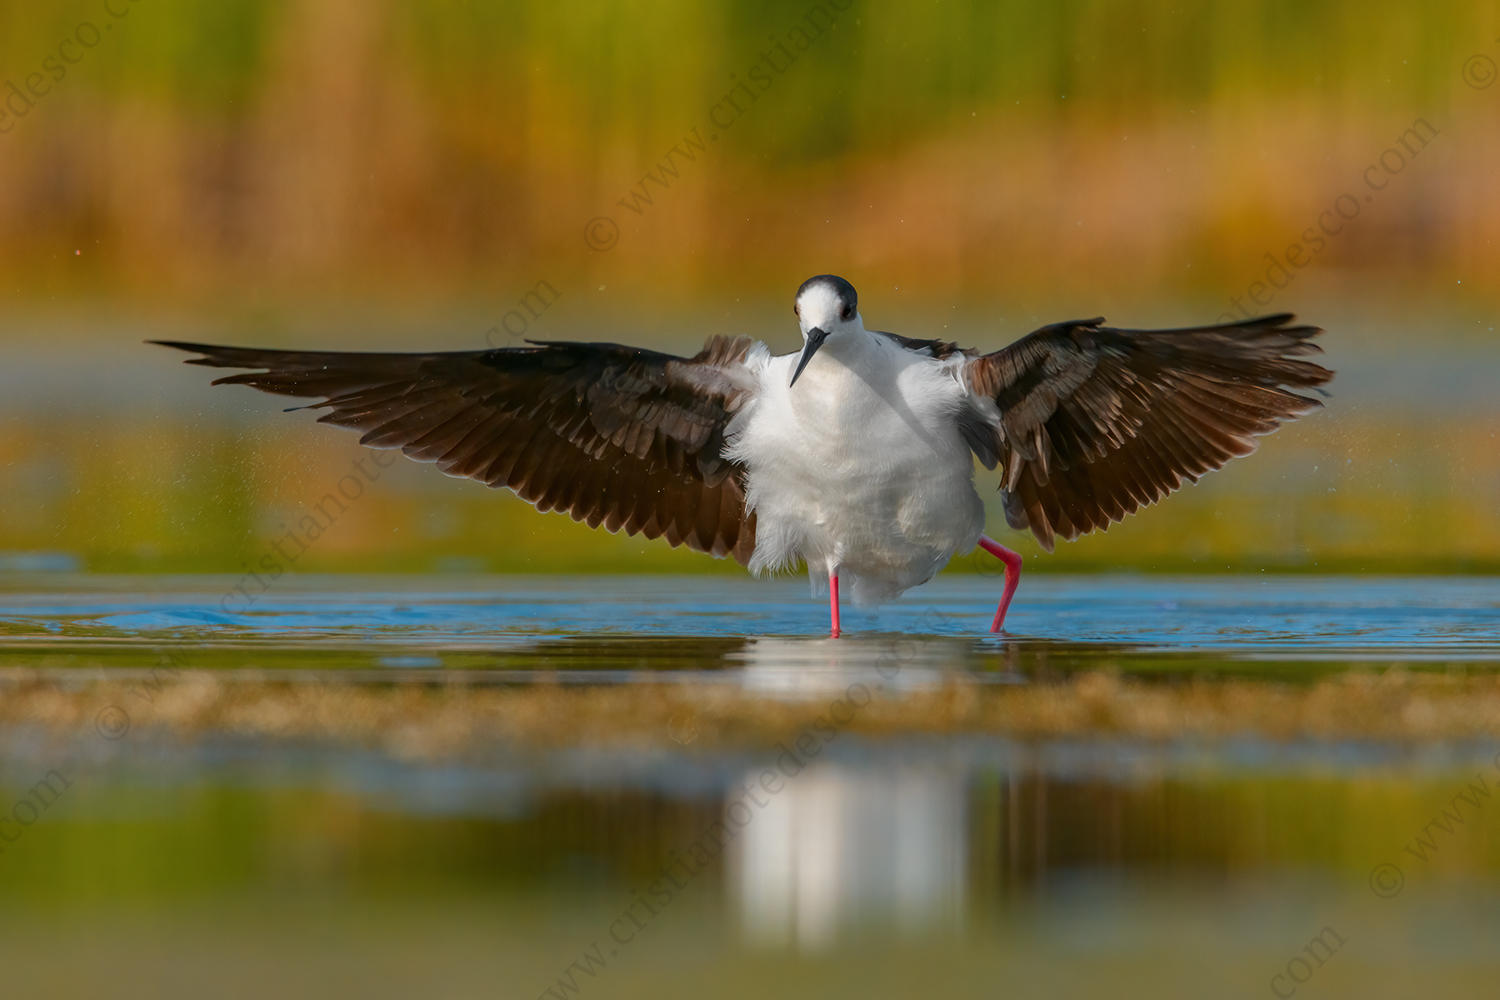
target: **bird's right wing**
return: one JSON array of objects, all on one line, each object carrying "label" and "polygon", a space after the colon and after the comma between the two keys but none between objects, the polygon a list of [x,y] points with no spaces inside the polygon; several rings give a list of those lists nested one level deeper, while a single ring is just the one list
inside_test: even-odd
[{"label": "bird's right wing", "polygon": [[174,342],[156,342],[202,355],[188,364],[263,370],[220,378],[213,384],[240,384],[283,395],[322,398],[311,407],[328,409],[319,421],[363,432],[362,443],[376,449],[398,449],[415,461],[434,462],[444,473],[510,489],[539,509],[568,511],[575,520],[654,538],[747,563],[754,548],[754,518],[744,510],[743,469],[723,456],[725,426],[754,391],[755,382],[745,365],[751,339],[714,337],[691,359],[611,344],[547,343],[486,351],[415,354],[281,351]]},{"label": "bird's right wing", "polygon": [[1002,465],[1004,509],[1013,528],[1030,529],[1045,549],[1051,552],[1056,534],[1070,540],[1115,521],[1257,447],[1255,438],[1322,404],[1283,387],[1308,388],[1327,382],[1334,372],[1299,358],[1320,351],[1310,340],[1320,329],[1293,325],[1294,316],[1283,314],[1218,326],[1150,331],[1103,327],[1103,318],[1056,324],[1039,329],[1001,351],[969,359],[962,368],[974,412],[961,426],[975,452],[990,467]]}]

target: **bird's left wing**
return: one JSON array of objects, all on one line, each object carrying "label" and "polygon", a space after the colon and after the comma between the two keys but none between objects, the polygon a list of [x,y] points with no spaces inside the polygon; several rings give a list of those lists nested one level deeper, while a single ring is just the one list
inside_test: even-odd
[{"label": "bird's left wing", "polygon": [[1060,323],[1039,329],[1003,350],[969,359],[961,369],[972,403],[960,426],[974,451],[988,467],[1003,466],[1003,507],[1013,528],[1030,528],[1045,549],[1052,551],[1055,534],[1069,540],[1118,520],[1257,446],[1256,437],[1322,404],[1285,388],[1309,388],[1329,381],[1334,372],[1300,358],[1320,351],[1309,339],[1322,332],[1283,314],[1218,326],[1156,331],[1112,329],[1098,319]]},{"label": "bird's left wing", "polygon": [[188,364],[260,370],[218,379],[214,384],[241,384],[281,395],[322,398],[311,407],[328,409],[319,421],[360,431],[362,444],[379,449],[398,449],[415,461],[434,462],[444,473],[510,489],[542,511],[561,510],[590,525],[654,538],[747,563],[754,548],[754,519],[744,511],[743,468],[723,456],[725,425],[754,391],[755,383],[744,363],[751,339],[714,337],[693,359],[616,345],[550,342],[478,352],[418,353],[365,353],[262,350],[166,341],[154,342],[202,355]]}]

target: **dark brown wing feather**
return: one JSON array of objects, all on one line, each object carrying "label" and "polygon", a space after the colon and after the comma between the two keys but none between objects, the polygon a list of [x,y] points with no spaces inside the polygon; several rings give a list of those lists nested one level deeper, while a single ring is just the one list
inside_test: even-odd
[{"label": "dark brown wing feather", "polygon": [[928,351],[934,357],[940,360],[946,359],[956,353],[963,353],[956,343],[943,341],[939,339],[926,339],[912,338],[885,331],[868,331],[892,339],[905,349],[913,351]]},{"label": "dark brown wing feather", "polygon": [[1299,358],[1321,350],[1309,341],[1320,329],[1293,325],[1294,316],[1282,314],[1221,326],[1155,331],[1104,328],[1102,318],[1055,324],[1038,330],[1005,349],[973,359],[965,367],[966,382],[976,398],[975,413],[961,424],[975,451],[989,467],[1003,466],[1002,494],[1008,523],[1016,529],[1029,528],[1049,552],[1057,535],[1069,540],[1118,520],[1258,446],[1255,438],[1322,404],[1288,390],[1322,385],[1334,372]]},{"label": "dark brown wing feather", "polygon": [[361,443],[380,449],[399,449],[415,460],[435,463],[445,473],[511,489],[540,510],[567,511],[575,521],[654,538],[747,563],[754,549],[754,518],[745,513],[742,467],[723,456],[725,426],[751,392],[742,367],[751,339],[715,337],[692,360],[611,344],[548,343],[480,352],[397,354],[260,350],[166,341],[154,342],[203,355],[186,363],[218,367],[264,369],[218,379],[214,384],[242,384],[281,395],[323,398],[312,407],[329,409],[319,421],[362,431]]}]

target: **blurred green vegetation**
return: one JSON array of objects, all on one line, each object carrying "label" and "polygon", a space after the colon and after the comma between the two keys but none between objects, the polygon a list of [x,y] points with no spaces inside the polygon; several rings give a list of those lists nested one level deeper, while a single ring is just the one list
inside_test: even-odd
[{"label": "blurred green vegetation", "polygon": [[[1444,151],[1410,172],[1325,259],[1426,288],[1456,266],[1479,289],[1494,293],[1500,200],[1489,196],[1500,102],[1462,83],[1463,60],[1494,47],[1500,16],[1482,2],[1166,0],[914,4],[857,0],[789,67],[781,65],[741,115],[636,217],[618,203],[691,128],[710,135],[710,113],[788,33],[837,9],[804,0],[723,3],[592,0],[576,3],[381,0],[345,5],[269,0],[141,0],[116,22],[93,0],[46,6],[0,1],[0,78],[23,82],[81,22],[117,25],[0,140],[0,254],[9,298],[128,295],[165,302],[352,296],[504,295],[518,281],[612,278],[644,293],[796,285],[789,273],[855,268],[883,280],[994,295],[1038,288],[1229,295],[1258,274],[1261,254],[1301,232],[1417,116],[1440,128]],[[617,214],[625,236],[612,255],[590,254],[580,238],[585,221]]]},{"label": "blurred green vegetation", "polygon": [[[947,125],[946,115],[1003,99],[1046,101],[1053,115],[1098,114],[1133,118],[1143,109],[1290,98],[1389,108],[1446,100],[1459,62],[1492,39],[1497,15],[1483,3],[1331,0],[1311,5],[1290,0],[1168,0],[957,3],[926,7],[885,0],[846,0],[844,14],[826,0],[708,3],[674,0],[653,4],[588,0],[565,7],[529,0],[498,5],[472,0],[380,0],[360,10],[279,0],[133,0],[119,36],[88,55],[78,77],[97,100],[233,115],[281,71],[287,45],[343,38],[344,49],[316,52],[325,63],[348,57],[355,46],[416,82],[417,91],[444,102],[495,100],[518,111],[517,94],[541,70],[568,84],[574,99],[598,112],[591,124],[604,130],[645,129],[642,138],[671,140],[731,73],[759,58],[769,35],[782,35],[815,9],[837,19],[840,36],[817,61],[817,80],[793,84],[812,100],[806,118],[759,124],[758,138],[782,143],[779,156],[801,162],[873,143],[906,141],[917,130]],[[79,24],[115,22],[95,0],[71,0],[45,8],[12,1],[0,4],[0,58],[15,69],[40,59]]]},{"label": "blurred green vegetation", "polygon": [[[1354,355],[1369,338],[1339,317],[1395,311],[1409,317],[1400,348],[1420,362],[1439,326],[1491,344],[1500,273],[1500,90],[1466,86],[1460,68],[1472,54],[1500,55],[1500,12],[1481,2],[1166,0],[914,4],[857,0],[790,66],[777,54],[767,87],[718,133],[708,116],[776,44],[827,4],[605,0],[574,3],[383,0],[350,4],[289,0],[138,0],[117,20],[93,0],[43,6],[0,0],[0,78],[21,85],[86,20],[109,30],[0,140],[0,361],[19,385],[10,345],[39,343],[81,368],[99,365],[95,346],[164,335],[296,346],[474,347],[525,290],[546,277],[562,295],[527,335],[679,344],[715,332],[748,332],[789,347],[788,295],[807,274],[839,271],[864,290],[872,325],[995,347],[1048,320],[1102,312],[1129,326],[1209,320],[1266,271],[1265,253],[1289,245],[1419,116],[1440,134],[1273,303],[1331,328],[1327,345]],[[1263,452],[1109,531],[1030,562],[1040,568],[1500,570],[1493,411],[1388,411],[1368,396],[1353,423],[1308,422],[1271,438]],[[239,570],[258,561],[286,521],[318,503],[357,454],[348,439],[155,409],[158,384],[123,375],[109,403],[97,405],[55,374],[55,407],[0,400],[0,553],[61,551],[93,570]],[[513,498],[403,467],[365,495],[298,566],[309,570],[732,571],[722,562],[537,516]],[[619,221],[621,243],[606,254],[584,246],[584,223],[603,213]],[[385,314],[473,318],[464,342],[432,320],[381,326]],[[708,148],[662,174],[663,157],[695,129]],[[990,530],[1036,554],[993,510]],[[654,196],[637,214],[619,204],[631,190]]]},{"label": "blurred green vegetation", "polygon": [[[611,897],[658,871],[669,850],[695,839],[719,814],[723,804],[713,795],[670,796],[629,788],[540,790],[485,815],[422,807],[401,782],[406,765],[384,762],[393,784],[379,795],[338,788],[333,773],[253,783],[225,771],[196,780],[143,781],[129,773],[72,768],[54,783],[67,790],[0,858],[0,896],[13,903],[62,913],[89,904],[177,906],[196,900],[239,901],[280,898],[290,905],[323,899],[357,907],[407,897],[488,896],[498,903],[582,906]],[[1150,872],[1157,882],[1175,872],[1224,880],[1261,878],[1290,871],[1328,873],[1362,890],[1372,866],[1399,859],[1414,895],[1421,887],[1494,882],[1500,875],[1500,830],[1482,793],[1472,805],[1455,804],[1454,795],[1480,783],[1472,769],[1419,773],[1375,767],[1348,774],[1219,773],[1207,766],[1194,777],[1143,774],[1128,783],[1086,778],[1042,779],[1027,772],[970,774],[965,791],[963,889],[972,916],[982,920],[1066,871],[1107,866],[1116,876]],[[0,793],[9,804],[26,797],[34,779],[12,776]],[[1460,810],[1466,818],[1447,832],[1426,827],[1444,808]],[[1421,834],[1430,840],[1426,859],[1401,851]],[[727,857],[707,869],[712,880],[722,879]],[[712,887],[704,884],[702,903],[715,903]]]}]

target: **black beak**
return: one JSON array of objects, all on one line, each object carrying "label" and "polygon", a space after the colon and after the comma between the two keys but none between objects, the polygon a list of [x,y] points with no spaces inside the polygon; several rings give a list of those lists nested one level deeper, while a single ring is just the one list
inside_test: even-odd
[{"label": "black beak", "polygon": [[805,367],[829,335],[829,332],[817,327],[815,327],[808,332],[805,346],[789,385],[794,385]]}]

